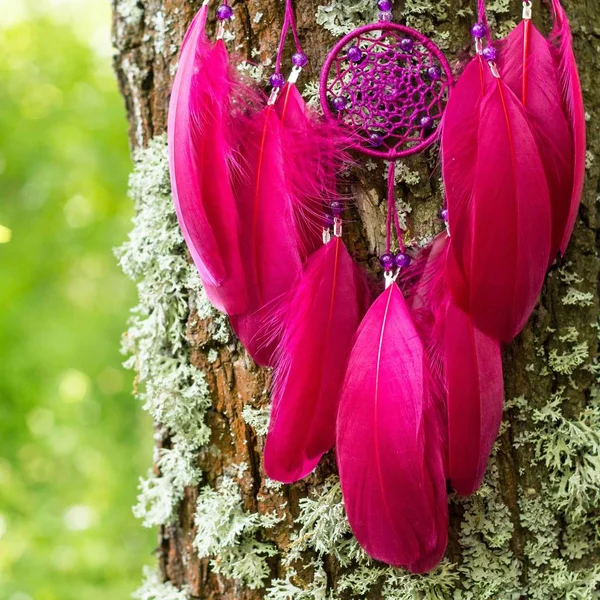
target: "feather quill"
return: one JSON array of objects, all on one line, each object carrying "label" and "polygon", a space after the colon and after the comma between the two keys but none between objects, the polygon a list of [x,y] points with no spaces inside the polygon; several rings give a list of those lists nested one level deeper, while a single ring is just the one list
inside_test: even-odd
[{"label": "feather quill", "polygon": [[239,90],[229,67],[227,51],[221,39],[214,46],[206,37],[205,30],[207,6],[203,6],[194,19],[186,35],[181,51],[178,70],[174,82],[170,101],[168,131],[171,180],[176,211],[181,229],[195,264],[205,285],[209,298],[218,309],[230,313],[243,312],[248,305],[239,250],[239,222],[235,200],[230,183],[231,166],[234,152],[230,126],[232,99],[235,89]]},{"label": "feather quill", "polygon": [[400,290],[394,284],[379,296],[363,320],[350,356],[339,408],[337,430],[337,456],[342,489],[348,518],[357,539],[369,556],[395,566],[402,566],[415,571],[424,570],[437,560],[447,536],[445,484],[442,465],[440,441],[435,435],[428,436],[427,418],[434,418],[427,389],[426,363],[422,344]]},{"label": "feather quill", "polygon": [[248,119],[244,126],[241,153],[245,161],[245,168],[235,184],[240,217],[245,229],[241,238],[241,255],[249,297],[247,313],[231,317],[232,326],[245,347],[256,362],[263,366],[272,366],[277,342],[275,317],[282,311],[282,304],[287,293],[301,275],[302,263],[293,213],[292,196],[287,178],[282,147],[281,122],[273,106],[268,104],[258,115]]},{"label": "feather quill", "polygon": [[476,329],[467,314],[450,302],[445,315],[445,369],[447,396],[449,459],[449,477],[455,490],[462,495],[470,495],[481,485],[493,445],[497,437],[502,419],[503,391],[502,363],[499,343]]},{"label": "feather quill", "polygon": [[[453,261],[449,261],[448,279],[455,302],[472,316],[474,324],[485,334],[508,343],[521,331],[536,304],[544,279],[550,256],[551,224],[549,193],[541,158],[525,111],[520,101],[505,83],[486,68],[484,72],[484,97],[480,96],[480,88],[473,77],[467,80],[467,89],[457,96],[458,84],[447,108],[443,133],[444,175],[446,183]],[[465,108],[455,104],[465,97],[468,115],[459,115]],[[477,95],[478,101],[468,98],[469,91]]]},{"label": "feather quill", "polygon": [[266,474],[272,479],[286,483],[292,483],[308,475],[316,466],[323,455],[333,447],[335,440],[335,424],[340,393],[346,366],[355,333],[367,308],[370,294],[363,276],[340,238],[336,237],[309,258],[301,280],[290,301],[283,324],[283,337],[278,351],[272,390],[272,409],[264,456]]},{"label": "feather quill", "polygon": [[524,105],[537,145],[543,164],[549,188],[552,216],[551,260],[553,261],[562,245],[569,218],[573,191],[573,140],[567,117],[563,109],[562,95],[557,73],[554,54],[547,40],[529,20],[525,19],[499,44],[498,65],[504,81]]},{"label": "feather quill", "polygon": [[576,221],[584,184],[586,151],[586,131],[585,112],[580,81],[573,49],[571,28],[565,12],[559,0],[552,0],[555,17],[555,26],[549,37],[557,60],[557,69],[561,86],[563,104],[568,117],[573,139],[573,184],[569,214],[560,247],[561,253],[564,254]]}]

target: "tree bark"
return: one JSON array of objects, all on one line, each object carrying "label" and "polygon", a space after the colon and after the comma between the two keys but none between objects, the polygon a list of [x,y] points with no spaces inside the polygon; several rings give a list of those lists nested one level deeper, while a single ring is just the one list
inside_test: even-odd
[{"label": "tree bark", "polygon": [[[589,153],[586,185],[579,218],[567,256],[551,268],[539,305],[524,332],[504,350],[505,385],[508,404],[487,493],[468,501],[452,499],[448,569],[457,574],[436,595],[424,584],[414,584],[415,594],[433,598],[597,598],[600,568],[599,537],[600,461],[596,434],[598,329],[599,310],[597,245],[598,227],[597,195],[600,178],[599,146],[600,99],[596,93],[600,15],[596,2],[573,0],[564,3],[571,19],[587,111]],[[237,344],[216,345],[210,338],[211,321],[190,315],[187,332],[192,364],[206,374],[213,404],[206,417],[212,433],[210,443],[198,453],[198,466],[204,475],[200,486],[187,486],[175,519],[161,527],[157,554],[163,578],[193,598],[251,600],[268,597],[285,599],[272,591],[274,581],[285,579],[288,566],[281,561],[297,531],[302,499],[321,492],[336,468],[332,452],[312,475],[296,485],[273,487],[265,478],[261,460],[264,440],[244,419],[243,407],[267,408],[269,373],[256,367]],[[132,148],[140,148],[165,131],[170,88],[179,45],[199,3],[185,0],[114,0],[115,67],[128,114]],[[217,489],[234,465],[245,465],[235,476],[245,514],[278,514],[280,522],[257,533],[262,541],[271,543],[278,553],[267,559],[269,573],[262,588],[252,589],[215,571],[214,557],[200,559],[193,543],[197,530],[194,518],[201,489]],[[469,27],[473,20],[467,0],[395,2],[395,19],[413,24],[442,40],[452,65],[458,68],[470,51]],[[437,213],[442,202],[435,151],[405,160],[406,175],[400,186],[402,199],[411,206],[412,235],[419,240],[432,235],[440,229]],[[283,16],[283,2],[277,0],[239,0],[234,2],[236,50],[252,62],[273,58]],[[356,224],[348,238],[351,251],[373,270],[384,241],[384,183],[381,163],[354,191],[357,198]],[[315,556],[319,557],[327,582],[320,588],[338,598],[392,598],[388,572],[362,594],[357,586],[339,585],[354,567],[340,564],[340,559],[313,549],[304,552],[291,580],[301,590],[315,586]],[[314,80],[336,38],[314,20],[321,0],[297,0],[296,7],[301,37],[312,66],[304,80]],[[520,2],[488,3],[503,32],[520,19]],[[486,573],[487,561],[514,561],[516,573],[510,585],[503,585],[501,571]],[[536,1],[534,7],[541,28],[549,30],[548,10]],[[508,532],[501,540],[489,528],[492,511]],[[549,531],[552,538],[550,555],[537,559]],[[159,428],[158,447],[169,447],[169,433]],[[579,446],[572,432],[574,426],[583,437]],[[476,562],[483,546],[487,548],[477,571]],[[584,548],[575,552],[575,537]],[[370,5],[356,0],[347,6]],[[567,439],[567,454],[559,446]]]}]

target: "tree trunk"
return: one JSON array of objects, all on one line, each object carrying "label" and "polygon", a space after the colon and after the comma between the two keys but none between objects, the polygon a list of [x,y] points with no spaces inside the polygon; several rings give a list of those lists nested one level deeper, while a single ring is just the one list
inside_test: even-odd
[{"label": "tree trunk", "polygon": [[[141,301],[124,342],[140,380],[139,394],[156,421],[156,467],[142,483],[137,512],[148,526],[160,526],[158,550],[159,576],[149,575],[138,596],[146,600],[204,599],[403,598],[596,598],[600,592],[600,404],[598,390],[598,212],[600,99],[596,94],[600,13],[595,2],[564,0],[572,23],[588,118],[587,182],[579,218],[567,256],[551,268],[539,305],[524,332],[504,352],[506,407],[504,425],[483,488],[470,499],[451,498],[451,532],[447,558],[436,572],[420,578],[368,561],[354,542],[345,521],[332,452],[306,481],[286,487],[265,478],[261,460],[268,407],[268,372],[257,368],[234,340],[225,321],[209,308],[188,262],[171,207],[164,136],[170,87],[181,39],[200,2],[184,0],[114,0],[115,66],[127,108],[136,167],[130,185],[138,213],[130,240],[119,253],[125,270],[138,281]],[[463,0],[408,0],[396,2],[395,18],[431,36],[444,50],[455,68],[469,55],[474,3]],[[372,19],[375,0],[331,0],[329,9],[319,6],[319,0],[296,1],[301,36],[312,66],[300,82],[315,81],[321,64],[343,26],[357,25]],[[401,197],[411,208],[412,235],[418,240],[429,238],[441,228],[437,216],[442,199],[434,151],[405,160],[401,169]],[[236,0],[235,39],[229,46],[256,64],[273,58],[283,16],[282,0]],[[348,239],[352,252],[372,268],[384,243],[383,164],[379,164],[357,190],[357,224]],[[521,3],[498,0],[487,3],[498,33],[506,33],[519,19]],[[536,0],[533,8],[541,29],[549,29],[549,11]]]}]

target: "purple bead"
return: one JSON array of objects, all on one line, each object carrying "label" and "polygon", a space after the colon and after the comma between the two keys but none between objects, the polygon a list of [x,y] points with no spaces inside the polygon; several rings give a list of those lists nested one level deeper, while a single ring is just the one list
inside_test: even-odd
[{"label": "purple bead", "polygon": [[448,221],[449,216],[448,209],[444,208],[445,209],[440,210],[439,215],[440,219],[445,222],[449,222]]},{"label": "purple bead", "polygon": [[233,10],[230,5],[223,4],[218,7],[217,12],[217,18],[221,21],[228,20],[232,18],[233,14]]},{"label": "purple bead", "polygon": [[390,12],[392,9],[392,1],[390,0],[379,0],[377,4],[378,7],[380,11],[385,12]]},{"label": "purple bead", "polygon": [[345,109],[347,105],[347,101],[344,97],[340,96],[333,99],[332,104],[335,110],[337,111],[341,111]]},{"label": "purple bead", "polygon": [[441,78],[442,72],[441,74],[441,69],[437,66],[433,65],[435,66],[430,66],[427,71],[428,77],[433,81],[437,81]]},{"label": "purple bead", "polygon": [[405,253],[401,252],[399,252],[395,257],[395,262],[396,266],[400,268],[404,268],[408,267],[411,263],[411,257]]},{"label": "purple bead", "polygon": [[383,138],[380,134],[376,133],[372,133],[369,137],[370,145],[373,147],[379,147],[383,145]]},{"label": "purple bead", "polygon": [[393,16],[391,11],[382,11],[378,13],[378,20],[381,21],[386,22],[390,22],[393,20]]},{"label": "purple bead", "polygon": [[334,224],[334,220],[333,216],[326,214],[328,215],[324,215],[323,219],[325,224],[325,226],[331,226]]},{"label": "purple bead", "polygon": [[482,53],[483,57],[486,61],[495,61],[497,54],[497,52],[495,48],[491,46],[486,46],[488,47],[484,48]]},{"label": "purple bead", "polygon": [[411,52],[414,48],[414,41],[409,38],[405,38],[400,41],[400,46],[403,51],[407,52]]},{"label": "purple bead", "polygon": [[329,206],[332,213],[334,217],[340,217],[343,212],[344,208],[342,203],[341,202],[333,201],[335,202],[331,202]]},{"label": "purple bead", "polygon": [[426,115],[421,118],[419,122],[421,127],[424,129],[430,129],[433,125],[433,119],[429,116]]},{"label": "purple bead", "polygon": [[284,86],[285,82],[285,78],[279,73],[274,73],[270,78],[270,83],[272,87],[277,88],[281,88]]},{"label": "purple bead", "polygon": [[308,59],[306,55],[300,52],[298,52],[293,55],[292,60],[293,65],[297,67],[301,68],[305,67],[308,63]]},{"label": "purple bead", "polygon": [[361,61],[363,57],[363,53],[362,52],[358,46],[353,46],[348,49],[347,55],[348,59],[352,62],[357,63]]},{"label": "purple bead", "polygon": [[486,29],[484,25],[480,23],[475,23],[472,27],[471,29],[471,33],[474,38],[480,39],[484,37],[486,33]]},{"label": "purple bead", "polygon": [[395,260],[394,255],[390,253],[385,253],[387,254],[383,254],[380,258],[380,263],[383,268],[387,270],[392,269],[395,264]]}]

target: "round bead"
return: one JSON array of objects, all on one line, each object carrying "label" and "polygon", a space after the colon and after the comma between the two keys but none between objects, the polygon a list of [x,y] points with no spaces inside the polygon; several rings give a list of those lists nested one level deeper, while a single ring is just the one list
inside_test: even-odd
[{"label": "round bead", "polygon": [[491,46],[486,46],[488,47],[484,48],[482,53],[483,57],[486,61],[495,61],[497,54],[497,52],[495,48]]},{"label": "round bead", "polygon": [[441,69],[437,66],[433,65],[435,66],[430,66],[427,71],[428,77],[433,81],[437,81],[441,78],[442,72],[441,74]]},{"label": "round bead", "polygon": [[476,23],[472,26],[471,31],[471,33],[474,38],[476,38],[480,39],[484,37],[486,33],[486,29],[484,25],[480,23]]},{"label": "round bead", "polygon": [[393,20],[393,16],[391,11],[383,11],[379,12],[378,17],[379,21],[387,22],[391,22]]},{"label": "round bead", "polygon": [[332,202],[331,202],[329,206],[332,213],[334,217],[340,217],[343,212],[344,208],[341,202],[334,201]]},{"label": "round bead", "polygon": [[392,9],[392,1],[390,0],[379,0],[377,4],[378,7],[380,11],[385,12],[390,12]]},{"label": "round bead", "polygon": [[228,20],[232,18],[233,14],[233,10],[231,6],[224,4],[218,7],[217,12],[217,18],[221,21]]},{"label": "round bead", "polygon": [[293,65],[297,67],[301,68],[305,67],[308,63],[308,59],[306,55],[304,53],[298,52],[293,55],[292,60]]},{"label": "round bead", "polygon": [[429,116],[426,115],[421,118],[419,122],[421,127],[424,129],[430,129],[433,125],[433,119]]},{"label": "round bead", "polygon": [[332,102],[333,106],[336,111],[341,111],[345,109],[347,105],[347,100],[343,97],[339,96],[339,97],[334,98]]},{"label": "round bead", "polygon": [[278,73],[274,73],[270,78],[270,83],[272,87],[277,88],[281,88],[283,87],[285,83],[285,79],[282,74]]},{"label": "round bead", "polygon": [[396,266],[400,268],[404,268],[408,267],[411,263],[411,257],[405,253],[401,252],[399,252],[395,257],[395,262]]},{"label": "round bead", "polygon": [[348,49],[347,55],[348,59],[352,62],[357,63],[361,61],[363,57],[363,53],[362,52],[358,46],[353,46]]},{"label": "round bead", "polygon": [[395,260],[394,255],[390,253],[385,253],[387,254],[383,254],[380,258],[380,263],[383,268],[387,270],[392,269],[395,264]]},{"label": "round bead", "polygon": [[411,52],[414,48],[414,42],[412,39],[408,38],[403,38],[400,42],[400,46],[403,51],[407,52]]},{"label": "round bead", "polygon": [[374,147],[379,147],[383,145],[383,138],[380,134],[376,133],[372,133],[369,137],[369,141],[371,146]]},{"label": "round bead", "polygon": [[447,222],[449,217],[448,209],[443,208],[445,209],[440,210],[439,215],[440,219],[445,222]]}]

